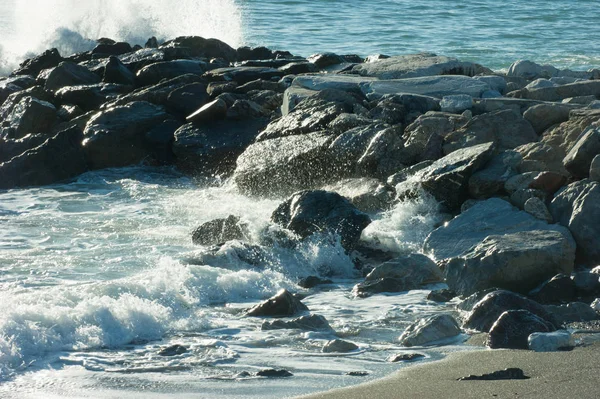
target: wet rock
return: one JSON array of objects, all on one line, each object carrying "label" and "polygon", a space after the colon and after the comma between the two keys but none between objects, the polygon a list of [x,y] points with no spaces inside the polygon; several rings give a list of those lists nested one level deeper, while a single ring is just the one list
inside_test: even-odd
[{"label": "wet rock", "polygon": [[530,123],[537,134],[542,134],[547,129],[553,125],[564,122],[568,120],[570,112],[574,106],[558,104],[539,104],[531,107],[524,112],[523,117]]},{"label": "wet rock", "polygon": [[264,321],[260,329],[264,331],[270,330],[285,329],[296,329],[308,331],[329,330],[333,330],[324,316],[314,315],[304,316],[287,321],[282,320]]},{"label": "wet rock", "polygon": [[430,166],[434,161],[424,161],[409,167],[405,168],[398,172],[388,177],[387,184],[393,187],[397,186],[400,183],[404,182],[421,170],[422,170]]},{"label": "wet rock", "polygon": [[292,373],[286,370],[280,369],[281,370],[271,369],[266,369],[260,371],[256,373],[256,376],[260,377],[273,378],[283,378],[292,377],[293,375]]},{"label": "wet rock", "polygon": [[149,145],[151,152],[151,157],[160,164],[172,164],[174,161],[174,155],[172,151],[172,146],[174,139],[174,134],[181,126],[181,122],[172,119],[168,119],[163,122],[158,124],[145,134],[145,140]]},{"label": "wet rock", "polygon": [[92,54],[104,56],[115,56],[124,54],[132,52],[133,50],[130,44],[125,42],[117,42],[113,43],[101,43],[96,46],[91,52]]},{"label": "wet rock", "polygon": [[352,371],[345,374],[349,376],[361,377],[368,376],[369,374],[369,372],[363,371]]},{"label": "wet rock", "polygon": [[490,330],[487,342],[487,346],[493,349],[499,348],[518,349],[528,349],[528,338],[530,334],[537,332],[552,332],[556,330],[553,324],[545,320],[526,310],[510,310],[503,313],[494,324]]},{"label": "wet rock", "polygon": [[46,80],[45,89],[52,92],[55,92],[60,89],[67,86],[86,85],[95,84],[100,82],[101,78],[96,74],[84,67],[71,62],[62,62],[50,72]]},{"label": "wet rock", "polygon": [[540,303],[547,304],[569,302],[574,301],[577,295],[577,290],[574,281],[567,275],[563,274],[559,274],[544,282],[529,293],[530,297]]},{"label": "wet rock", "polygon": [[62,105],[57,112],[57,116],[60,120],[65,121],[69,121],[84,114],[85,113],[79,106],[75,105]]},{"label": "wet rock", "polygon": [[107,83],[111,83],[118,84],[134,86],[135,82],[135,76],[116,56],[110,56],[104,70],[102,82]]},{"label": "wet rock", "polygon": [[319,54],[314,54],[308,57],[307,60],[317,66],[317,68],[322,69],[332,65],[340,64],[345,62],[344,58],[336,54],[332,53],[321,53]]},{"label": "wet rock", "polygon": [[0,188],[5,189],[18,187],[46,185],[69,179],[87,171],[88,167],[80,145],[82,136],[80,130],[75,128],[63,131],[48,139],[38,146],[28,150],[6,162],[0,164]]},{"label": "wet rock", "polygon": [[461,330],[458,324],[454,318],[448,314],[439,314],[421,320],[410,325],[399,338],[400,342],[403,346],[419,346],[433,343],[433,342],[448,338],[454,337],[460,334]]},{"label": "wet rock", "polygon": [[227,105],[225,101],[221,99],[217,98],[211,102],[206,104],[185,118],[188,122],[197,123],[216,121],[225,118],[227,114]]},{"label": "wet rock", "polygon": [[589,271],[581,271],[573,274],[572,278],[578,293],[580,296],[584,296],[593,295],[599,293],[600,295],[600,280],[598,275]]},{"label": "wet rock", "polygon": [[583,180],[571,184],[559,191],[550,205],[550,211],[555,221],[569,228],[573,235],[577,244],[577,253],[579,258],[583,261],[592,264],[597,264],[600,260],[600,208],[598,204],[600,200],[600,183],[587,180]]},{"label": "wet rock", "polygon": [[462,62],[456,59],[443,56],[438,56],[431,53],[420,53],[386,58],[354,66],[351,73],[363,76],[376,77],[380,79],[399,79],[438,75],[461,75],[474,76],[483,73],[490,73],[490,70],[480,65],[469,62]]},{"label": "wet rock", "polygon": [[167,108],[177,113],[187,116],[204,106],[209,100],[209,96],[207,92],[207,86],[202,83],[191,83],[175,89],[168,95],[167,102]]},{"label": "wet rock", "polygon": [[456,292],[453,291],[448,289],[440,289],[442,290],[438,290],[432,291],[428,294],[427,299],[435,302],[439,302],[442,303],[447,302],[451,300],[457,296]]},{"label": "wet rock", "polygon": [[363,212],[374,212],[386,209],[390,206],[394,196],[394,192],[392,187],[382,184],[379,180],[371,178],[355,178],[351,179],[343,179],[334,184],[323,187],[324,190],[336,192],[346,198],[357,208]]},{"label": "wet rock", "polygon": [[203,224],[192,232],[192,242],[197,245],[213,245],[224,242],[234,240],[240,240],[245,238],[245,234],[239,219],[238,217],[231,215],[229,217],[222,219],[216,219]]},{"label": "wet rock", "polygon": [[323,279],[319,277],[315,276],[310,276],[303,278],[298,281],[298,284],[300,287],[308,289],[313,288],[319,285],[327,284],[331,284],[334,282],[331,280],[327,279]]},{"label": "wet rock", "polygon": [[159,356],[171,357],[180,355],[186,353],[189,349],[185,346],[177,344],[162,348],[161,349],[158,353]]},{"label": "wet rock", "polygon": [[371,125],[362,131],[366,133],[369,129],[375,133],[365,145],[358,145],[354,130],[349,131],[339,136],[331,147],[334,148],[339,144],[343,143],[345,145],[339,146],[341,150],[360,148],[364,149],[363,154],[356,160],[356,165],[348,164],[348,169],[355,169],[357,174],[382,179],[400,170],[405,169],[405,163],[415,157],[407,156],[412,150],[406,149],[402,135],[402,126],[400,125],[389,127],[385,125]]},{"label": "wet rock", "polygon": [[356,344],[346,341],[338,339],[330,341],[326,343],[322,349],[322,353],[345,353],[353,351],[359,348]]},{"label": "wet rock", "polygon": [[244,46],[237,48],[237,61],[254,60],[267,60],[275,58],[276,56],[271,50],[263,46],[253,47]]},{"label": "wet rock", "polygon": [[523,296],[509,291],[501,290],[496,290],[487,294],[474,305],[464,322],[464,327],[466,328],[484,332],[489,332],[493,325],[504,312],[511,310],[526,310],[554,325],[559,325],[558,321],[546,308],[534,301]]},{"label": "wet rock", "polygon": [[592,180],[600,183],[600,154],[594,157],[590,166],[590,173],[589,171],[590,180]]},{"label": "wet rock", "polygon": [[277,68],[286,75],[297,75],[316,72],[319,70],[315,64],[308,62],[291,62]]},{"label": "wet rock", "polygon": [[8,138],[19,139],[30,133],[45,133],[49,131],[55,123],[57,119],[57,112],[55,106],[45,101],[40,100],[36,98],[28,96],[21,99],[17,105],[13,108],[11,113],[3,123],[6,127],[1,132],[1,136]]},{"label": "wet rock", "polygon": [[425,356],[424,354],[416,353],[403,353],[405,354],[401,354],[393,355],[387,359],[388,361],[393,363],[398,362],[409,362],[420,359],[424,358]]},{"label": "wet rock", "polygon": [[369,216],[357,210],[348,200],[336,193],[319,190],[313,191],[302,191],[295,194],[284,202],[273,212],[272,221],[295,233],[304,238],[318,232],[330,232],[339,235],[343,248],[350,249],[356,245],[364,228],[370,224],[371,220]]},{"label": "wet rock", "polygon": [[233,93],[238,86],[237,82],[212,82],[208,84],[206,91],[208,95],[214,98],[224,93]]},{"label": "wet rock", "polygon": [[470,375],[466,377],[462,377],[458,379],[459,381],[478,380],[488,381],[501,380],[520,380],[527,379],[531,378],[525,375],[523,370],[519,368],[508,368],[506,369],[497,371],[481,375]]},{"label": "wet rock", "polygon": [[236,100],[232,105],[228,107],[226,117],[231,120],[236,120],[238,121],[267,116],[269,112],[253,101],[247,100]]},{"label": "wet rock", "polygon": [[136,81],[139,86],[147,86],[156,84],[165,79],[171,79],[188,74],[202,75],[208,69],[206,63],[200,61],[186,60],[175,60],[171,61],[159,62],[146,66],[138,71],[136,75]]},{"label": "wet rock", "polygon": [[225,43],[217,39],[207,39],[197,36],[183,36],[167,41],[160,46],[161,49],[166,49],[172,47],[179,47],[186,48],[190,55],[190,56],[194,57],[210,59],[215,58],[222,58],[229,62],[235,61],[237,58],[237,51]]},{"label": "wet rock", "polygon": [[284,72],[274,68],[264,67],[251,67],[235,67],[219,68],[211,70],[205,73],[204,76],[211,81],[233,81],[242,84],[257,80],[270,80],[273,78],[279,79],[284,76]]},{"label": "wet rock", "polygon": [[445,138],[445,142],[443,147],[445,155],[459,149],[485,143],[495,142],[497,151],[509,150],[531,142],[537,141],[538,137],[530,123],[526,120],[517,112],[510,110],[501,110],[494,112],[488,113],[474,117],[462,127],[451,133]]},{"label": "wet rock", "polygon": [[200,76],[192,74],[186,74],[173,79],[170,79],[155,85],[148,87],[140,88],[128,94],[120,96],[118,99],[104,106],[106,108],[117,106],[126,105],[132,102],[139,101],[144,101],[159,105],[167,105],[169,95],[175,90],[193,83],[199,83],[202,79]]},{"label": "wet rock", "polygon": [[596,127],[592,126],[585,130],[563,160],[564,167],[576,178],[584,178],[589,177],[589,173],[592,161],[597,155],[600,155],[600,127]]},{"label": "wet rock", "polygon": [[85,127],[83,145],[87,158],[92,169],[98,169],[110,167],[121,167],[138,163],[145,159],[150,153],[145,138],[145,134],[168,117],[162,108],[146,102],[135,102],[128,105],[111,108],[92,117]]},{"label": "wet rock", "polygon": [[497,155],[481,170],[473,174],[469,180],[469,193],[472,197],[479,198],[488,198],[503,192],[505,183],[512,177],[517,174],[517,168],[522,160],[522,155],[513,150],[509,150],[501,152]]},{"label": "wet rock", "polygon": [[23,154],[26,151],[37,147],[46,141],[50,137],[46,134],[29,134],[20,139],[0,138],[0,164],[4,162],[9,161],[16,156]]},{"label": "wet rock", "polygon": [[61,104],[71,104],[76,105],[86,112],[91,111],[96,109],[106,102],[116,98],[120,95],[128,93],[132,91],[132,87],[128,86],[113,84],[99,83],[101,84],[88,85],[68,86],[56,91],[55,97]]},{"label": "wet rock", "polygon": [[538,352],[552,352],[569,349],[575,347],[575,340],[569,331],[563,330],[546,333],[532,333],[528,338],[528,349]]},{"label": "wet rock", "polygon": [[454,95],[450,96],[446,96],[442,99],[440,103],[441,112],[457,113],[461,113],[466,110],[470,110],[473,106],[473,98],[468,95]]},{"label": "wet rock", "polygon": [[468,184],[469,178],[487,162],[491,159],[494,147],[493,143],[487,143],[458,150],[436,161],[430,166],[417,173],[416,176],[420,182],[421,186],[449,209],[459,209],[461,205],[468,197]]},{"label": "wet rock", "polygon": [[264,119],[252,119],[242,124],[234,121],[224,120],[210,123],[194,124],[190,123],[182,126],[174,133],[173,153],[176,157],[176,166],[187,173],[209,175],[230,175],[235,167],[236,159],[255,139],[260,131],[268,122]]},{"label": "wet rock", "polygon": [[554,315],[554,316],[560,324],[564,324],[576,322],[584,322],[598,320],[599,316],[596,312],[594,308],[587,304],[582,302],[572,302],[564,305],[546,305],[545,308]]},{"label": "wet rock", "polygon": [[[354,288],[354,292],[363,297],[368,294],[382,292],[400,292],[418,288],[423,285],[441,282],[443,282],[443,274],[436,264],[432,260],[425,256],[420,254],[412,254],[400,257],[384,263],[378,266],[367,275],[364,283],[360,283]],[[386,291],[379,291],[384,288]]]},{"label": "wet rock", "polygon": [[540,198],[534,197],[529,199],[525,202],[523,210],[528,213],[535,217],[548,223],[553,223],[553,218],[545,204]]},{"label": "wet rock", "polygon": [[246,314],[247,316],[258,317],[266,316],[269,317],[283,317],[294,316],[294,315],[308,310],[308,307],[286,290],[281,290],[274,296],[250,309]]},{"label": "wet rock", "polygon": [[33,58],[24,61],[17,70],[16,70],[11,74],[16,76],[23,75],[29,75],[36,76],[43,70],[53,68],[55,67],[64,60],[56,48],[52,48]]}]

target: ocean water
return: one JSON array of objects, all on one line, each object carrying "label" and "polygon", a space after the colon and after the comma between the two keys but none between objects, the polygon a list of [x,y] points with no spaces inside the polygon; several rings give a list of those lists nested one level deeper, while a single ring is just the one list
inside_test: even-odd
[{"label": "ocean water", "polygon": [[[388,356],[408,350],[399,346],[397,338],[409,323],[427,315],[451,310],[451,306],[426,301],[427,289],[356,300],[349,291],[360,278],[335,237],[318,236],[294,248],[270,244],[283,233],[268,220],[282,198],[259,200],[241,196],[228,181],[195,181],[170,168],[138,167],[90,172],[71,182],[46,187],[0,191],[0,398],[73,397],[117,397],[280,398],[364,382],[390,373],[404,366],[387,362]],[[233,45],[263,45],[303,55],[324,51],[365,55],[377,53],[400,54],[426,50],[479,62],[499,70],[520,58],[576,69],[599,67],[600,47],[596,8],[597,1],[531,2],[481,2],[380,0],[362,1],[181,0],[175,8],[170,1],[112,0],[1,0],[0,5],[0,68],[7,72],[26,56],[56,45],[63,54],[89,49],[98,36],[143,43],[152,34],[162,39],[187,33],[219,38]],[[336,356],[320,353],[324,342],[335,337],[329,332],[260,331],[261,320],[243,317],[243,311],[285,287],[307,295],[304,301],[314,313],[324,315],[340,337],[358,344],[358,352]],[[418,251],[425,237],[443,219],[434,200],[424,197],[376,215],[364,238],[379,247],[408,252]],[[249,229],[249,243],[232,242],[219,249],[191,245],[191,231],[201,223],[232,214],[240,216]],[[308,274],[331,278],[334,283],[313,291],[301,290],[295,282]],[[252,377],[249,373],[268,368],[286,369],[295,374],[293,378],[273,380]],[[416,348],[427,355],[426,361],[438,359],[448,351],[463,350],[460,337],[443,348]],[[175,344],[185,345],[189,352],[171,358],[158,355],[160,348]],[[351,371],[369,372],[367,377],[348,376]]]}]

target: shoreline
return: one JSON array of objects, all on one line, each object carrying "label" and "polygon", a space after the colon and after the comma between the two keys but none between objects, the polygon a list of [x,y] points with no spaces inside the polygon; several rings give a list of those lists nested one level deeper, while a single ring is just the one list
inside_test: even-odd
[{"label": "shoreline", "polygon": [[[380,399],[393,398],[470,398],[477,399],[489,397],[500,398],[545,398],[549,399],[578,398],[596,398],[600,393],[600,387],[597,382],[597,373],[600,368],[600,358],[598,354],[600,342],[581,345],[569,352],[536,352],[524,350],[482,350],[451,353],[443,360],[407,367],[387,377],[352,387],[337,389],[321,393],[301,396],[295,399],[347,399],[376,398]],[[470,375],[479,375],[514,367],[521,368],[529,379],[523,380],[474,381],[460,381],[456,379]]]}]

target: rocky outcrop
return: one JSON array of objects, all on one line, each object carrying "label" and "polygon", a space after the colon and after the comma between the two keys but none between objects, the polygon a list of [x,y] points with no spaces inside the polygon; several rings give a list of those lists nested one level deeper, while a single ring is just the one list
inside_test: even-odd
[{"label": "rocky outcrop", "polygon": [[441,314],[422,319],[410,325],[399,338],[401,345],[409,347],[427,345],[449,338],[455,337],[462,332],[456,320],[450,314]]}]

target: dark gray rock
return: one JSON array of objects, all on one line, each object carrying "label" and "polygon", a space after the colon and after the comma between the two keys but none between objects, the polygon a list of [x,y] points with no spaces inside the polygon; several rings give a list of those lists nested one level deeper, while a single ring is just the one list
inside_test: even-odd
[{"label": "dark gray rock", "polygon": [[92,54],[102,56],[115,56],[133,52],[133,50],[130,44],[125,42],[116,42],[114,43],[101,43],[96,46],[91,52]]},{"label": "dark gray rock", "polygon": [[228,67],[226,68],[219,68],[206,72],[203,76],[212,81],[233,81],[239,84],[244,84],[258,79],[265,80],[270,80],[273,78],[279,79],[284,76],[284,72],[274,68],[264,67]]},{"label": "dark gray rock", "polygon": [[501,152],[497,155],[481,170],[473,174],[469,180],[469,194],[475,198],[488,198],[503,192],[504,186],[507,180],[517,174],[517,168],[522,160],[521,154],[513,150],[510,150]]},{"label": "dark gray rock", "polygon": [[303,316],[287,321],[282,320],[264,321],[260,329],[264,331],[270,330],[285,329],[295,329],[307,331],[312,331],[325,330],[332,331],[332,329],[325,317],[312,314],[308,316]]},{"label": "dark gray rock", "polygon": [[583,132],[569,152],[567,154],[563,161],[565,168],[576,178],[584,178],[589,177],[590,168],[593,158],[600,154],[600,127],[592,125]]},{"label": "dark gray rock", "polygon": [[545,320],[526,310],[510,310],[503,313],[494,324],[490,330],[487,342],[488,346],[493,349],[499,348],[518,349],[528,349],[528,338],[530,334],[537,332],[552,332],[556,330],[553,324]]},{"label": "dark gray rock", "polygon": [[111,83],[118,84],[134,86],[135,82],[135,76],[116,56],[110,56],[104,70],[102,82],[107,83]]},{"label": "dark gray rock", "polygon": [[393,188],[380,182],[379,180],[370,178],[350,178],[341,180],[336,183],[323,187],[324,190],[336,192],[345,197],[356,207],[360,210],[367,213],[385,210],[391,206],[394,196],[394,192]]},{"label": "dark gray rock", "polygon": [[227,113],[227,105],[225,101],[218,98],[213,101],[206,104],[185,118],[189,122],[197,123],[217,121],[221,119],[224,119]]},{"label": "dark gray rock", "polygon": [[192,232],[192,243],[199,245],[213,245],[233,240],[240,240],[245,238],[245,233],[243,227],[240,223],[239,217],[231,215],[229,217],[221,219],[216,219],[203,224]]},{"label": "dark gray rock", "polygon": [[30,133],[46,133],[50,130],[57,120],[57,112],[55,106],[47,102],[29,96],[21,99],[17,105],[13,108],[11,113],[3,123],[6,127],[2,131],[1,137],[19,139]]},{"label": "dark gray rock", "polygon": [[332,282],[334,281],[327,279],[323,279],[319,277],[315,276],[309,276],[299,280],[298,285],[303,288],[310,289],[315,287],[319,285],[330,284],[334,283]]},{"label": "dark gray rock", "polygon": [[246,314],[247,316],[258,317],[266,316],[271,317],[284,317],[293,316],[301,312],[307,311],[309,309],[303,303],[286,290],[280,290],[277,294],[266,301],[251,308]]},{"label": "dark gray rock", "polygon": [[71,104],[79,106],[85,112],[97,109],[103,104],[108,101],[115,99],[120,95],[131,92],[133,88],[128,86],[113,84],[99,83],[101,84],[71,86],[63,87],[55,92],[55,97],[61,104]]},{"label": "dark gray rock", "polygon": [[209,96],[207,92],[207,86],[202,83],[192,83],[190,84],[184,85],[174,90],[168,95],[167,102],[167,108],[174,111],[176,113],[187,116],[204,106],[209,100]]},{"label": "dark gray rock", "polygon": [[544,282],[529,293],[530,297],[539,303],[546,304],[552,304],[570,302],[574,301],[577,296],[577,289],[573,280],[567,275],[563,274],[559,274]]},{"label": "dark gray rock", "polygon": [[60,89],[67,86],[86,85],[99,83],[102,79],[97,75],[86,68],[77,64],[70,62],[62,62],[50,72],[46,80],[45,89],[52,92],[55,92]]},{"label": "dark gray rock", "polygon": [[181,47],[187,49],[191,57],[196,57],[209,59],[216,58],[222,58],[229,62],[235,61],[237,58],[237,51],[230,46],[220,40],[211,38],[207,39],[197,36],[181,36],[163,43],[160,47],[162,49],[173,47]]},{"label": "dark gray rock", "polygon": [[451,290],[447,289],[440,289],[442,290],[438,290],[432,291],[428,294],[427,299],[435,302],[439,302],[442,303],[447,302],[451,300],[457,296],[457,293]]},{"label": "dark gray rock", "polygon": [[201,83],[202,79],[200,76],[192,74],[186,74],[173,79],[168,80],[152,86],[135,90],[131,93],[121,96],[116,100],[104,106],[104,108],[126,105],[132,102],[141,101],[149,102],[153,104],[167,106],[169,95],[175,90],[193,83]]},{"label": "dark gray rock", "polygon": [[269,115],[269,112],[253,101],[249,100],[245,100],[236,100],[232,105],[228,107],[226,114],[227,119],[239,121],[258,118],[264,117]]},{"label": "dark gray rock", "polygon": [[342,245],[348,250],[356,245],[363,229],[371,223],[369,216],[357,210],[348,200],[336,193],[319,190],[314,191],[302,191],[295,194],[277,207],[272,216],[272,221],[292,231],[301,237],[305,238],[317,232],[327,232],[334,233],[340,236]]},{"label": "dark gray rock", "polygon": [[595,181],[600,183],[600,154],[594,157],[590,166],[590,170],[589,175],[591,180]]},{"label": "dark gray rock", "polygon": [[194,60],[175,60],[155,63],[144,67],[137,72],[136,79],[138,86],[147,86],[156,84],[165,79],[171,79],[188,74],[202,75],[208,68],[205,62]]},{"label": "dark gray rock", "polygon": [[261,370],[256,373],[255,375],[259,377],[274,378],[283,378],[292,377],[293,375],[292,373],[286,370],[282,369],[279,370],[275,369],[264,369],[266,370]]},{"label": "dark gray rock", "polygon": [[189,349],[185,346],[177,344],[162,348],[161,349],[158,353],[159,356],[170,357],[177,356],[186,353]]},{"label": "dark gray rock", "polygon": [[600,316],[589,304],[581,302],[572,302],[564,305],[546,305],[545,308],[549,312],[555,317],[560,324],[566,324],[580,322],[585,322],[598,320]]},{"label": "dark gray rock", "polygon": [[36,76],[43,70],[53,68],[55,67],[64,60],[56,48],[52,48],[37,56],[33,58],[26,60],[22,63],[21,63],[19,68],[12,73],[12,75],[29,75]]},{"label": "dark gray rock", "polygon": [[457,336],[461,333],[461,329],[455,319],[450,314],[438,314],[418,321],[410,325],[399,338],[401,344],[408,347],[426,345],[433,342]]},{"label": "dark gray rock", "polygon": [[295,75],[318,72],[318,69],[315,64],[308,62],[290,62],[278,68],[285,75]]},{"label": "dark gray rock", "polygon": [[524,112],[523,117],[530,122],[537,134],[542,134],[547,129],[553,125],[564,122],[568,120],[570,112],[573,108],[573,106],[566,104],[557,104],[553,103],[549,104],[546,103],[535,105],[529,108]]},{"label": "dark gray rock", "polygon": [[466,377],[462,377],[457,380],[461,381],[476,380],[485,381],[508,380],[518,380],[529,379],[530,377],[526,376],[523,370],[519,368],[508,368],[506,369],[497,371],[481,375],[470,375]]},{"label": "dark gray rock", "polygon": [[26,151],[37,147],[46,141],[50,137],[46,134],[29,134],[20,139],[12,139],[0,137],[0,164],[4,162],[9,161],[16,156],[20,155]]},{"label": "dark gray rock", "polygon": [[465,319],[464,326],[466,328],[484,332],[489,332],[491,328],[498,318],[505,312],[511,310],[526,310],[534,314],[552,324],[558,325],[557,319],[541,305],[534,301],[523,296],[509,291],[501,290],[496,290],[487,294],[475,304]]}]

